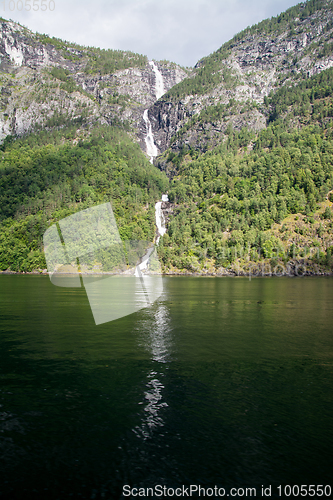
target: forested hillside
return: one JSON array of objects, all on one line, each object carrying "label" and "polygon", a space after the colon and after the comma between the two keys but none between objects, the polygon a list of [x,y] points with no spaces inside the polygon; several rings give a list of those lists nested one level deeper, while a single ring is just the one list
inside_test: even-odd
[{"label": "forested hillside", "polygon": [[[215,52],[198,62],[192,73],[165,61],[156,62],[155,70],[160,72],[166,94],[156,100],[156,76],[146,57],[131,53],[82,47],[43,35],[34,34],[13,22],[0,21],[3,37],[0,41],[1,126],[0,177],[0,271],[28,271],[45,268],[41,235],[53,222],[82,209],[111,200],[122,238],[153,240],[155,235],[154,204],[167,191],[170,202],[163,205],[167,222],[167,234],[160,240],[159,253],[165,273],[235,274],[296,274],[331,273],[333,264],[332,206],[333,196],[333,0],[311,0],[295,6],[278,16],[247,28]],[[160,154],[151,165],[147,158],[147,116]]]},{"label": "forested hillside", "polygon": [[126,133],[119,128],[103,127],[96,128],[81,137],[77,135],[77,130],[75,126],[65,129],[55,130],[51,133],[41,133],[12,141],[6,140],[0,152],[0,270],[27,271],[46,268],[41,236],[52,223],[80,210],[105,202],[111,202],[122,239],[127,240],[135,239],[153,241],[155,234],[155,222],[154,203],[167,188],[168,182],[167,177],[150,164],[141,151],[138,145],[134,144]]},{"label": "forested hillside", "polygon": [[[174,176],[170,186],[169,199],[176,204],[169,224],[168,233],[163,238],[160,254],[166,268],[216,273],[228,268],[238,273],[259,272],[288,272],[295,273],[295,265],[302,264],[299,274],[316,272],[320,269],[329,271],[333,263],[332,203],[333,199],[333,70],[329,69],[294,86],[284,86],[264,101],[264,111],[268,118],[267,128],[256,134],[244,128],[239,133],[229,128],[227,140],[222,144],[203,153],[185,147],[177,156],[171,151],[167,159],[168,164],[172,163]],[[214,114],[206,112],[200,119],[214,121]]]}]

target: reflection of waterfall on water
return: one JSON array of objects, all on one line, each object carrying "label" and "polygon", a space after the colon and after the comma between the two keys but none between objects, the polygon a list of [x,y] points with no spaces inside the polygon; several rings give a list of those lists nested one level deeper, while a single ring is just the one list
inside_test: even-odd
[{"label": "reflection of waterfall on water", "polygon": [[[163,399],[162,393],[164,386],[160,379],[165,375],[152,369],[147,375],[146,391],[144,393],[144,401],[140,404],[145,404],[144,413],[142,424],[133,430],[137,436],[145,440],[152,436],[153,429],[164,426],[163,418],[160,414],[162,409],[168,406]],[[168,312],[165,306],[160,305],[154,315],[153,325],[149,320],[146,325],[142,325],[144,330],[149,331],[149,338],[144,341],[145,347],[151,351],[153,362],[166,363],[170,350],[170,332]],[[151,123],[148,114],[148,109],[146,109],[143,114],[146,130],[145,140],[147,153],[150,158],[152,164],[158,153],[158,150],[154,142]],[[158,245],[160,237],[164,235],[166,231],[164,216],[162,210],[162,202],[168,202],[168,196],[164,194],[161,201],[155,204],[155,217],[157,229],[156,234],[156,245]],[[163,80],[163,76],[153,61],[149,62],[155,74],[155,90],[156,98],[159,99],[165,92]],[[144,269],[148,260],[145,255],[142,262],[136,270],[138,276]]]},{"label": "reflection of waterfall on water", "polygon": [[[146,129],[145,144],[146,142],[146,152],[150,158],[150,162],[153,163],[154,159],[158,154],[158,150],[155,144],[153,135],[152,130],[152,126],[148,114],[148,109],[145,109],[143,115],[143,119],[145,123]],[[163,80],[163,76],[154,62],[155,61],[150,61],[149,63],[153,70],[155,75],[155,91],[156,99],[159,99],[165,92]]]},{"label": "reflection of waterfall on water", "polygon": [[[144,401],[139,404],[145,404],[144,410],[144,414],[141,425],[133,429],[136,435],[144,440],[152,436],[154,430],[159,427],[163,427],[164,421],[161,415],[161,410],[169,405],[163,399],[163,393],[164,386],[161,380],[164,376],[163,371],[150,370],[147,377],[146,389],[144,393]],[[170,358],[171,344],[170,329],[168,311],[164,305],[160,305],[154,314],[153,321],[149,320],[140,325],[140,328],[149,332],[148,336],[142,339],[142,343],[146,349],[150,351],[154,362],[166,364]]]}]

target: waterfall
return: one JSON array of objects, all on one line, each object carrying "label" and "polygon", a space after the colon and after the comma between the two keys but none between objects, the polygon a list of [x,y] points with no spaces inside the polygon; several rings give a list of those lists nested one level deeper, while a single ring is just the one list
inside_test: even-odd
[{"label": "waterfall", "polygon": [[[157,246],[159,242],[160,237],[166,233],[165,220],[161,207],[163,202],[168,202],[168,195],[164,194],[162,196],[162,201],[157,202],[155,205],[155,218],[157,230],[156,233],[156,240],[155,245]],[[150,260],[151,255],[154,251],[154,247],[150,247],[142,258],[141,263],[137,265],[135,271],[134,276],[138,277],[142,277],[142,271],[145,272],[149,263],[149,258]]]},{"label": "waterfall", "polygon": [[[154,159],[158,154],[158,150],[155,144],[152,129],[151,123],[148,116],[148,109],[145,109],[143,115],[143,119],[145,123],[146,129],[145,144],[146,142],[146,152],[150,158],[150,162],[153,163]],[[155,75],[155,91],[156,99],[159,99],[165,92],[164,86],[163,77],[161,73],[156,65],[153,60],[148,62],[152,68]]]},{"label": "waterfall", "polygon": [[163,236],[166,232],[165,221],[164,216],[162,210],[162,202],[167,202],[168,200],[168,196],[164,194],[163,196],[162,194],[162,201],[156,203],[155,206],[155,217],[157,229],[157,234],[156,245],[158,245],[160,237],[161,236]]},{"label": "waterfall", "polygon": [[155,61],[150,61],[149,63],[151,66],[155,74],[156,81],[155,85],[155,89],[156,99],[159,99],[165,92],[164,86],[163,77],[161,73],[158,68],[154,62]]},{"label": "waterfall", "polygon": [[153,136],[151,123],[148,116],[148,110],[147,108],[144,112],[143,117],[146,127],[146,137],[145,135],[146,151],[147,153],[150,158],[150,162],[153,163],[154,158],[157,156],[158,152],[156,145],[155,145]]}]

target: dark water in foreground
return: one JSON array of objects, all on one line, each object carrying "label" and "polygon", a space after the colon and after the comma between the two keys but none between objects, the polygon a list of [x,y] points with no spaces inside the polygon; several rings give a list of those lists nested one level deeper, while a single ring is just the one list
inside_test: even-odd
[{"label": "dark water in foreground", "polygon": [[95,326],[84,290],[54,287],[47,277],[1,275],[0,282],[0,499],[13,499],[122,498],[123,485],[148,488],[159,484],[173,488],[195,484],[204,487],[257,488],[257,497],[261,496],[261,485],[272,485],[272,497],[277,497],[277,485],[333,485],[333,278],[269,278],[265,279],[172,277],[164,279],[164,296],[151,307],[110,323]]}]

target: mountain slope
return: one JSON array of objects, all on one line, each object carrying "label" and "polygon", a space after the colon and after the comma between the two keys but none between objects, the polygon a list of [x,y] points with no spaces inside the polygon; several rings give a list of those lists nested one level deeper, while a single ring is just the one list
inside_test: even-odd
[{"label": "mountain slope", "polygon": [[152,106],[150,111],[155,139],[160,150],[164,151],[170,147],[176,152],[184,148],[192,148],[203,151],[225,140],[227,130],[231,128],[239,131],[245,126],[256,133],[266,127],[268,116],[264,102],[270,93],[274,93],[283,86],[296,83],[333,66],[333,4],[331,0],[312,0],[291,8],[277,17],[262,22],[241,32],[214,53],[203,59],[197,64],[191,77],[185,79],[174,87]]},{"label": "mountain slope", "polygon": [[[28,270],[44,266],[40,236],[49,224],[71,213],[104,201],[114,200],[120,231],[124,239],[139,238],[152,239],[154,226],[153,203],[167,190],[170,202],[162,204],[168,225],[167,234],[160,240],[159,254],[166,273],[235,274],[315,274],[332,272],[333,258],[332,216],[333,188],[333,109],[332,0],[311,0],[241,32],[216,52],[200,61],[191,73],[168,62],[153,63],[138,55],[80,47],[41,35],[35,35],[4,21],[0,43],[2,91],[2,159],[0,163],[1,208],[0,215],[1,232],[0,269]],[[146,152],[168,177],[148,163]]]},{"label": "mountain slope", "polygon": [[153,241],[155,234],[155,220],[154,205],[168,185],[167,178],[148,162],[137,144],[133,143],[125,132],[118,128],[104,126],[92,129],[89,136],[83,138],[77,142],[73,141],[76,131],[75,127],[49,133],[30,135],[25,138],[4,144],[0,153],[0,270],[27,271],[46,268],[42,242],[43,234],[50,225],[68,215],[95,205],[111,201],[121,237],[125,240],[140,240]]},{"label": "mountain slope", "polygon": [[[0,84],[1,88],[0,117],[0,142],[8,135],[16,135],[20,136],[33,131],[44,129],[50,130],[56,126],[60,126],[76,121],[78,125],[89,127],[95,124],[120,124],[132,130],[134,137],[144,145],[145,124],[143,118],[143,110],[156,101],[155,82],[155,73],[147,57],[129,52],[97,49],[92,47],[84,47],[47,36],[33,33],[19,24],[1,19],[0,24]],[[165,61],[155,63],[163,75],[165,91],[169,89],[175,84],[181,81],[187,75],[186,71],[173,63]]]},{"label": "mountain slope", "polygon": [[172,166],[173,177],[169,192],[172,215],[169,221],[168,232],[163,238],[160,247],[160,256],[167,270],[177,273],[192,272],[215,274],[316,274],[332,272],[333,258],[333,74],[333,67],[301,82],[295,86],[284,86],[269,98],[265,104],[268,117],[268,126],[257,134],[244,130],[239,133],[229,128],[226,142],[203,153],[193,150],[184,150],[178,155],[170,152],[166,162]]},{"label": "mountain slope", "polygon": [[33,33],[19,24],[0,19],[0,83],[1,89],[0,144],[0,270],[28,272],[46,267],[41,237],[49,225],[70,214],[100,203],[111,201],[121,236],[124,240],[133,239],[153,241],[155,236],[154,204],[169,185],[166,176],[150,164],[137,143],[145,147],[146,126],[143,117],[144,110],[156,100],[156,67],[162,76],[165,91],[186,76],[186,72],[178,66],[167,61],[151,63],[143,56],[129,52],[106,50],[80,46],[47,36]]}]

